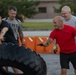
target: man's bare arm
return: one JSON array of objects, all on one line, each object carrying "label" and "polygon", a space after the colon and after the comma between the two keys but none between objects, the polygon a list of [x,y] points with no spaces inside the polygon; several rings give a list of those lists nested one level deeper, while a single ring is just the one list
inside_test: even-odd
[{"label": "man's bare arm", "polygon": [[4,37],[4,36],[8,30],[8,29],[9,28],[5,27],[1,30],[0,35],[0,39],[3,39]]},{"label": "man's bare arm", "polygon": [[49,38],[48,39],[46,42],[38,44],[40,46],[45,46],[45,47],[50,45],[53,41],[53,39]]},{"label": "man's bare arm", "polygon": [[24,39],[23,32],[20,32],[20,39],[22,43],[22,45],[25,45]]}]

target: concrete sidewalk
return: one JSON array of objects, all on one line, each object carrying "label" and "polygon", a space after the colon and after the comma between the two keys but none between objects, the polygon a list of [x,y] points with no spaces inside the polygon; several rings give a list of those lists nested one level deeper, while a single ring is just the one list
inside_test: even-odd
[{"label": "concrete sidewalk", "polygon": [[[47,65],[47,75],[60,75],[60,65],[59,54],[40,54],[41,56],[45,61]],[[67,75],[74,75],[73,68],[71,64],[70,63],[70,68],[67,72]]]},{"label": "concrete sidewalk", "polygon": [[23,31],[24,36],[35,36],[33,37],[38,36],[49,36],[51,32],[51,30],[49,31]]},{"label": "concrete sidewalk", "polygon": [[52,22],[54,20],[52,19],[25,19],[24,22]]}]

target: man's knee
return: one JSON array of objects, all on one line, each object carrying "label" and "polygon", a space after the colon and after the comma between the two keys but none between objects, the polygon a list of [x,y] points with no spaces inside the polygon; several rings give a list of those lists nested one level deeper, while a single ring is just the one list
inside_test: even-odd
[{"label": "man's knee", "polygon": [[66,75],[67,71],[67,69],[65,68],[63,69],[61,69],[61,75]]}]

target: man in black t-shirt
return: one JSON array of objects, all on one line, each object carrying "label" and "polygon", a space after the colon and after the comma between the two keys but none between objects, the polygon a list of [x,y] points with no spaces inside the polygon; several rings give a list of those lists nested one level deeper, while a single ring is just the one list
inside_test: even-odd
[{"label": "man in black t-shirt", "polygon": [[[2,20],[1,15],[0,18],[0,41],[8,43],[12,43],[18,45],[19,45],[18,43],[18,39],[17,41],[16,39],[13,32],[12,27],[11,29],[10,24],[6,21]],[[13,69],[15,73],[19,73],[19,70],[15,68],[13,68]],[[9,68],[5,66],[6,67],[2,67],[6,70]]]},{"label": "man in black t-shirt", "polygon": [[14,44],[18,44],[18,42],[15,38],[13,32],[13,31],[10,26],[8,22],[2,20],[1,15],[0,18],[0,40],[3,42],[10,43],[10,42]]}]

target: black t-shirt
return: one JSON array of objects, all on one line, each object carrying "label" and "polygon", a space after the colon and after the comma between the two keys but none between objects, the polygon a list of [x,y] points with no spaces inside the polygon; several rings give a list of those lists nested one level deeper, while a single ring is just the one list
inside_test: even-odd
[{"label": "black t-shirt", "polygon": [[4,42],[10,43],[10,42],[14,44],[18,44],[18,41],[15,39],[12,28],[11,28],[9,23],[5,21],[2,20],[2,22],[0,26],[0,33],[1,31],[5,26],[6,28],[7,26],[8,30],[5,35],[4,38]]}]

